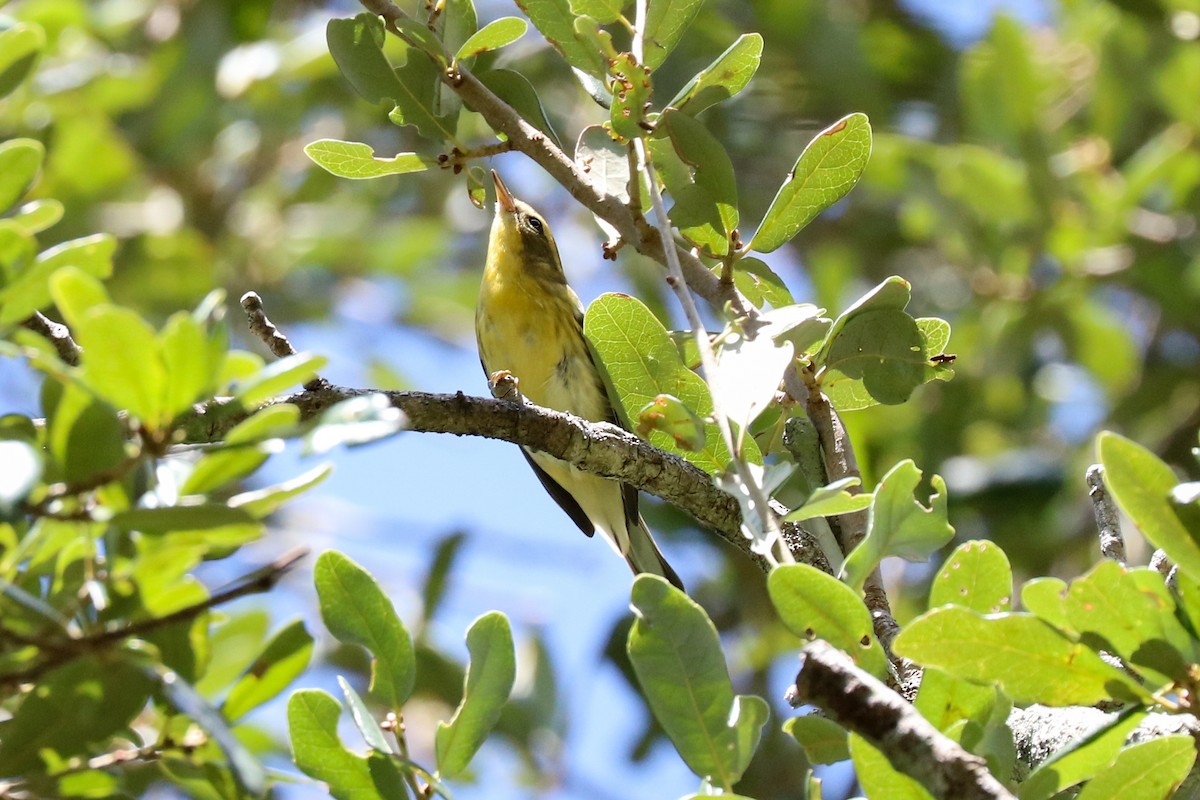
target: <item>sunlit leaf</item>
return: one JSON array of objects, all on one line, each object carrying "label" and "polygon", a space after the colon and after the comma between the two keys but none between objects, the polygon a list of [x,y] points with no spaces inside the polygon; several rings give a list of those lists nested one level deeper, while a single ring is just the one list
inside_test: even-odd
[{"label": "sunlit leaf", "polygon": [[[43,145],[39,141],[26,138],[16,138],[0,142],[0,212],[6,211],[20,201],[31,186],[41,167],[45,152]],[[0,56],[1,63],[7,54]]]},{"label": "sunlit leaf", "polygon": [[463,771],[496,724],[512,690],[515,677],[515,654],[510,626],[506,617],[499,612],[489,612],[475,621],[467,632],[467,646],[470,657],[462,700],[450,721],[439,723],[436,734],[436,757],[440,777],[453,777]]},{"label": "sunlit leaf", "polygon": [[1180,569],[1187,572],[1194,580],[1200,580],[1200,544],[1175,513],[1170,502],[1170,492],[1179,481],[1169,466],[1146,448],[1117,434],[1106,431],[1097,436],[1097,451],[1104,468],[1104,480],[1117,503],[1152,545],[1163,550]]},{"label": "sunlit leaf", "polygon": [[1017,703],[1040,703],[1053,706],[1088,705],[1107,699],[1128,700],[1147,697],[1149,693],[1117,668],[1108,664],[1093,650],[1064,636],[1036,617],[1026,614],[1008,614],[986,617],[959,606],[944,606],[920,616],[901,631],[894,644],[895,652],[920,664],[936,666],[964,679],[997,683]]},{"label": "sunlit leaf", "polygon": [[952,552],[934,578],[930,590],[929,608],[950,604],[960,605],[983,614],[997,613],[1011,610],[1013,595],[1013,575],[1007,556],[1000,547],[989,541],[976,540],[963,543]]},{"label": "sunlit leaf", "polygon": [[366,144],[329,139],[321,139],[304,146],[305,153],[319,166],[340,177],[352,179],[364,179],[422,171],[436,165],[436,158],[413,153],[403,153],[387,158],[376,157],[372,148]]},{"label": "sunlit leaf", "polygon": [[488,51],[500,49],[520,39],[526,33],[528,26],[526,20],[515,17],[503,17],[489,23],[464,42],[453,58],[457,61],[462,60]]},{"label": "sunlit leaf", "polygon": [[380,726],[374,718],[366,704],[345,678],[339,675],[337,679],[355,724],[368,746],[382,753],[390,754],[394,752],[387,740]]},{"label": "sunlit leaf", "polygon": [[319,557],[314,568],[314,577],[322,618],[330,632],[342,642],[366,647],[373,656],[371,690],[392,708],[400,708],[411,694],[415,678],[415,657],[411,639],[395,611],[391,602],[368,572],[345,556],[335,551],[327,551]]},{"label": "sunlit leaf", "polygon": [[793,736],[802,748],[808,761],[812,764],[831,764],[849,759],[850,755],[847,731],[831,719],[814,714],[788,719],[783,726],[784,732]]},{"label": "sunlit leaf", "polygon": [[268,642],[261,652],[232,687],[222,704],[221,711],[230,722],[236,722],[252,710],[280,694],[297,677],[307,668],[313,648],[313,638],[307,631],[302,620],[296,620],[283,628]]},{"label": "sunlit leaf", "polygon": [[354,447],[380,440],[404,430],[408,423],[408,419],[401,409],[394,406],[385,394],[371,393],[342,401],[327,409],[316,421],[314,428],[304,439],[304,453],[309,454],[322,454],[340,445]]},{"label": "sunlit leaf", "polygon": [[695,75],[676,95],[667,105],[694,115],[739,93],[749,82],[758,68],[763,48],[763,38],[758,32],[742,35],[710,65]]},{"label": "sunlit leaf", "polygon": [[[35,24],[19,22],[0,32],[0,100],[17,88],[31,72],[45,43],[45,35],[42,28]],[[4,203],[0,202],[0,211],[7,207]]]},{"label": "sunlit leaf", "polygon": [[1120,753],[1113,764],[1090,781],[1078,795],[1078,800],[1103,800],[1107,798],[1125,797],[1143,800],[1166,800],[1189,774],[1197,756],[1194,739],[1187,735],[1171,735],[1131,745]]},{"label": "sunlit leaf", "polygon": [[935,475],[930,480],[933,489],[928,507],[913,496],[923,476],[910,459],[905,459],[887,472],[876,487],[868,518],[867,534],[847,557],[842,569],[846,582],[860,589],[868,576],[885,556],[898,556],[910,561],[925,561],[936,550],[951,540],[955,532],[948,520],[946,486],[941,476]]},{"label": "sunlit leaf", "polygon": [[790,240],[819,214],[845,196],[857,182],[865,168],[871,152],[871,129],[867,117],[860,113],[854,113],[840,120],[816,136],[805,149],[774,199],[750,245],[751,249],[761,252],[771,252]]},{"label": "sunlit leaf", "polygon": [[599,54],[576,37],[574,23],[576,16],[567,0],[515,0],[518,6],[549,42],[567,61],[571,66],[597,79],[605,75],[605,66]]},{"label": "sunlit leaf", "polygon": [[644,35],[645,43],[644,63],[652,70],[661,65],[680,40],[700,9],[704,0],[652,0],[648,3]]},{"label": "sunlit leaf", "polygon": [[[712,413],[711,395],[704,381],[684,365],[665,328],[639,300],[622,294],[605,294],[593,301],[585,316],[585,332],[598,357],[598,363],[622,419],[635,425],[638,412],[660,394],[668,394],[678,398],[701,418]],[[705,428],[705,447],[696,452],[679,449],[669,436],[655,430],[648,441],[657,447],[677,454],[710,473],[722,471],[729,459],[728,451],[715,424],[708,423]],[[745,456],[750,461],[761,462],[761,456],[751,439],[746,439]]]},{"label": "sunlit leaf", "polygon": [[861,597],[850,587],[816,568],[803,564],[777,566],[768,576],[768,592],[782,622],[794,634],[808,641],[820,638],[848,653],[858,665],[877,677],[884,678],[888,672],[887,658],[875,637],[871,617]]},{"label": "sunlit leaf", "polygon": [[846,490],[861,483],[858,478],[845,478],[815,489],[804,502],[785,517],[786,521],[801,521],[817,517],[826,517],[855,512],[870,507],[874,495],[867,493],[852,494]]},{"label": "sunlit leaf", "polygon": [[701,607],[658,576],[641,575],[634,581],[631,603],[636,616],[627,641],[628,655],[651,709],[691,771],[726,789],[738,781],[756,748],[760,729],[766,718],[766,706],[760,698],[734,695],[717,631]]},{"label": "sunlit leaf", "polygon": [[643,438],[649,438],[651,432],[657,430],[668,434],[682,450],[695,451],[703,447],[705,439],[705,423],[679,399],[667,394],[660,394],[640,410],[636,418],[636,432]]}]

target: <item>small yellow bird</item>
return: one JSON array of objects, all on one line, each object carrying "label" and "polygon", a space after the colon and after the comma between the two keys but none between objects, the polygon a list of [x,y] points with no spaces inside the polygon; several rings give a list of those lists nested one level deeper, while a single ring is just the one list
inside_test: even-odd
[{"label": "small yellow bird", "polygon": [[[538,405],[571,413],[590,421],[619,423],[583,334],[584,309],[576,293],[568,286],[555,241],[544,218],[527,204],[513,197],[494,170],[497,203],[476,315],[476,329],[479,352],[484,371],[493,383],[507,374],[517,378],[522,395]],[[663,557],[638,511],[638,491],[632,486],[590,474],[545,453],[523,449],[523,453],[548,493],[588,537],[598,529],[634,572],[660,574],[682,590],[680,579]]]}]

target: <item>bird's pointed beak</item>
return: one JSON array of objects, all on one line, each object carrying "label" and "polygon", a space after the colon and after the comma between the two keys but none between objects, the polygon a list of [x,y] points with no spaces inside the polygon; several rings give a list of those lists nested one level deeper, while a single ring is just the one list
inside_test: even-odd
[{"label": "bird's pointed beak", "polygon": [[496,192],[498,209],[510,213],[516,212],[516,208],[514,198],[505,185],[496,171],[492,169],[491,173],[494,181]]}]

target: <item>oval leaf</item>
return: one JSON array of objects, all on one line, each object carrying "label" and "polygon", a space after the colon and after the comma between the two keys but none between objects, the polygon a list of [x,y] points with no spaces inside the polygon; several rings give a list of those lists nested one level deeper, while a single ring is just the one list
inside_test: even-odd
[{"label": "oval leaf", "polygon": [[467,632],[467,647],[470,656],[462,700],[450,721],[439,723],[436,735],[436,757],[439,775],[446,778],[453,777],[462,772],[493,729],[511,693],[515,678],[515,656],[512,635],[508,620],[501,612],[490,612],[477,619]]},{"label": "oval leaf", "polygon": [[965,542],[953,551],[935,577],[930,590],[929,608],[934,608],[948,604],[960,605],[983,614],[999,613],[1011,610],[1013,590],[1012,571],[1007,557],[1003,550],[992,542],[976,540]]},{"label": "oval leaf", "polygon": [[466,40],[454,57],[456,61],[468,58],[489,51],[499,49],[516,41],[524,35],[528,28],[527,22],[523,19],[515,17],[504,17],[490,23]]},{"label": "oval leaf", "polygon": [[365,646],[373,656],[371,688],[391,708],[397,709],[410,697],[415,679],[415,657],[411,638],[397,615],[391,602],[368,572],[341,553],[327,551],[319,557],[314,569],[314,577],[321,613],[326,626],[340,642]]},{"label": "oval leaf", "polygon": [[816,568],[803,564],[776,567],[768,576],[768,592],[782,622],[791,632],[807,641],[819,638],[827,641],[850,655],[858,665],[877,677],[885,678],[888,673],[887,659],[875,637],[870,615],[860,596],[850,587]]},{"label": "oval leaf", "polygon": [[312,161],[334,175],[351,179],[365,179],[383,176],[423,171],[436,164],[436,159],[414,153],[402,153],[389,158],[376,157],[372,148],[367,144],[330,139],[322,139],[306,145],[304,151]]},{"label": "oval leaf", "polygon": [[865,114],[855,113],[845,117],[820,133],[806,147],[774,199],[749,247],[759,252],[771,252],[790,240],[819,214],[845,196],[858,181],[869,159],[872,145],[870,124]]}]

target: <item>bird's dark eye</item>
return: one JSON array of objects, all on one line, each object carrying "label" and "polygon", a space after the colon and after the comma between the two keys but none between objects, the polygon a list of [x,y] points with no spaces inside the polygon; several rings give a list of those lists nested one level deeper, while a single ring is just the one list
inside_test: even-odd
[{"label": "bird's dark eye", "polygon": [[536,217],[530,216],[528,221],[530,226],[537,234],[544,234],[544,226],[541,220]]}]

